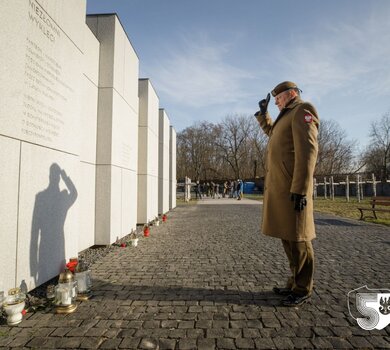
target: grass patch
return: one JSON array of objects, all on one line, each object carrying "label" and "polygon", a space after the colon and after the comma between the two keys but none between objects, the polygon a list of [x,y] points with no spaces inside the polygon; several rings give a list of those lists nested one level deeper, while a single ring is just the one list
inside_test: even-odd
[{"label": "grass patch", "polygon": [[255,200],[262,201],[264,197],[263,195],[257,194],[245,194],[244,193],[243,198]]},{"label": "grass patch", "polygon": [[[338,216],[355,219],[360,219],[360,211],[356,208],[361,207],[370,207],[370,199],[365,199],[359,202],[354,198],[347,202],[345,198],[335,198],[334,201],[329,199],[317,198],[314,202],[314,211],[323,213],[332,214]],[[379,224],[390,226],[390,213],[383,213],[379,212],[377,215],[378,219],[366,218],[365,221],[374,223]],[[366,211],[365,215],[370,215],[370,213]]]}]

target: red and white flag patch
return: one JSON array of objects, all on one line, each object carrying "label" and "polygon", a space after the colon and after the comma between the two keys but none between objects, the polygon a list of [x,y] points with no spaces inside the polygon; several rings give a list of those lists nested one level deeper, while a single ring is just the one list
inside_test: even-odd
[{"label": "red and white flag patch", "polygon": [[306,114],[304,117],[304,121],[307,123],[311,123],[313,120],[313,116],[309,114]]}]

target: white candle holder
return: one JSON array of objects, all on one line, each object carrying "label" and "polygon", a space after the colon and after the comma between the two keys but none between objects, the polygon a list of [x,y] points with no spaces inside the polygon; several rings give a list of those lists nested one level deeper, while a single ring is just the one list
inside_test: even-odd
[{"label": "white candle holder", "polygon": [[75,278],[77,282],[77,300],[84,301],[85,301],[91,298],[92,294],[91,289],[92,285],[91,280],[91,271],[89,270],[84,270],[86,271],[76,272],[75,274]]},{"label": "white candle holder", "polygon": [[59,282],[55,289],[55,297],[56,313],[62,314],[66,314],[74,312],[77,308],[76,302],[77,290],[77,283],[74,279],[72,272],[67,269],[61,273],[59,278]]},{"label": "white candle holder", "polygon": [[22,320],[23,316],[22,312],[25,306],[25,301],[26,295],[21,292],[20,288],[13,288],[8,291],[8,295],[5,299],[3,303],[3,308],[7,316],[7,325],[13,326],[19,324]]}]

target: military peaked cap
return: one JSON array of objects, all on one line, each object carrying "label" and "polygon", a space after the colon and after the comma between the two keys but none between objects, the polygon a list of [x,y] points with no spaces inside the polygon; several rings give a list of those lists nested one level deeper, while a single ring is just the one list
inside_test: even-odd
[{"label": "military peaked cap", "polygon": [[297,85],[294,83],[290,81],[286,81],[277,85],[272,91],[272,96],[274,97],[284,91],[291,89],[298,89]]}]

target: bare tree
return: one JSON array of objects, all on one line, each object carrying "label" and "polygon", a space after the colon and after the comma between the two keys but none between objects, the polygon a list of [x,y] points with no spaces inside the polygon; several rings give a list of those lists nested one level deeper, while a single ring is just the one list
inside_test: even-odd
[{"label": "bare tree", "polygon": [[368,148],[364,155],[364,159],[366,163],[366,170],[375,172],[376,175],[383,181],[387,180],[389,173],[390,149],[390,110],[382,116],[380,120],[374,121],[371,123],[370,136],[371,143]]},{"label": "bare tree", "polygon": [[265,166],[266,158],[265,160],[266,149],[268,142],[268,137],[263,131],[259,125],[258,121],[252,117],[250,119],[250,127],[251,131],[249,135],[249,143],[251,151],[251,161],[253,162],[254,168],[253,177],[260,176],[265,176]]},{"label": "bare tree", "polygon": [[319,149],[316,168],[316,175],[325,175],[341,173],[347,173],[351,171],[353,166],[356,143],[355,141],[348,140],[345,132],[335,120],[321,120],[318,137]]},{"label": "bare tree", "polygon": [[177,174],[178,178],[184,178],[186,175],[193,179],[206,179],[212,177],[215,172],[214,166],[215,148],[214,141],[218,135],[220,128],[219,126],[204,121],[187,128],[177,134]]},{"label": "bare tree", "polygon": [[241,115],[232,115],[225,117],[221,124],[221,131],[220,136],[216,141],[216,145],[219,151],[219,154],[222,158],[230,167],[235,178],[241,178],[243,174],[242,171],[242,166],[247,160],[248,137],[251,129],[250,120],[247,116]]}]

